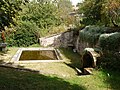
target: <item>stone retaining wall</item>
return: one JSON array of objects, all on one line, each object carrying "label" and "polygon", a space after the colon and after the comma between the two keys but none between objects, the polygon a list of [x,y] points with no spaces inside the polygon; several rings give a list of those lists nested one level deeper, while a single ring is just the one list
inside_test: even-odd
[{"label": "stone retaining wall", "polygon": [[89,43],[84,41],[84,42],[80,40],[79,36],[78,36],[75,43],[75,48],[77,51],[78,52],[81,54],[82,54],[85,48],[95,48],[99,47],[97,43],[95,46],[90,45]]},{"label": "stone retaining wall", "polygon": [[50,46],[55,47],[64,47],[73,46],[73,37],[74,39],[73,35],[73,31],[66,31],[66,32],[54,35],[48,37],[44,37],[40,38],[39,37],[40,45],[44,47]]},{"label": "stone retaining wall", "polygon": [[39,37],[40,45],[44,47],[50,46],[55,47],[70,47],[68,46],[74,47],[75,50],[81,54],[84,50],[86,48],[92,48],[92,46],[91,46],[86,42],[84,42],[80,41],[79,34],[78,36],[74,36],[74,31],[68,31],[66,32],[54,35],[48,37],[44,37],[40,38]]}]

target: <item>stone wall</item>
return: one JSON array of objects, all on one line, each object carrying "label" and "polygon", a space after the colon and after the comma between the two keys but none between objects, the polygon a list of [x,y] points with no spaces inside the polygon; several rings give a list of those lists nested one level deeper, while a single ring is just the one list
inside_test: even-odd
[{"label": "stone wall", "polygon": [[77,51],[78,52],[81,54],[82,54],[85,48],[99,48],[99,45],[97,44],[93,46],[89,44],[89,43],[84,41],[84,42],[80,40],[80,37],[78,36],[75,43],[75,48]]},{"label": "stone wall", "polygon": [[120,52],[120,41],[119,43],[120,39],[120,32],[115,31],[111,31],[110,33],[110,30],[112,29],[104,27],[103,28],[101,27],[97,27],[97,28],[94,26],[88,27],[87,25],[87,27],[80,31],[79,30],[79,35],[77,36],[76,43],[74,44],[77,51],[78,52],[81,54],[85,48],[94,48],[101,49],[103,53],[106,52]]},{"label": "stone wall", "polygon": [[74,33],[74,31],[68,31],[66,32],[54,35],[47,37],[45,37],[39,38],[40,44],[41,46],[46,47],[50,46],[55,47],[66,47],[64,48],[69,47],[73,47],[75,51],[79,52],[81,54],[84,50],[86,48],[92,48],[92,46],[91,46],[86,42],[84,42],[80,41],[80,39],[79,35],[75,36]]},{"label": "stone wall", "polygon": [[[90,36],[94,35],[92,38],[94,39],[95,34],[98,35],[98,34],[100,31],[99,29],[98,31],[94,30],[94,32],[90,32],[88,32],[89,30],[87,32],[86,28],[87,29],[86,27],[85,29],[82,29],[88,34],[84,34],[83,37],[83,38],[81,38],[82,34],[79,34],[83,31],[82,30],[80,31],[78,32],[74,31],[70,30],[72,31],[67,31],[63,33],[58,34],[47,37],[44,37],[39,39],[41,46],[48,47],[46,46],[59,47],[67,47],[71,46],[74,50],[75,51],[80,52],[78,53],[82,54],[85,48],[101,48],[103,51],[102,47],[100,47],[99,39],[101,35],[103,35],[102,33],[98,36],[97,41],[98,42],[96,42],[91,45],[90,41],[89,40],[93,41],[91,39],[91,38],[89,39]],[[107,37],[111,37],[111,35],[114,39],[113,34],[115,37],[116,33],[115,32],[115,36],[112,32],[112,34],[107,34]],[[84,37],[84,36],[88,38],[87,40],[85,39],[86,40],[81,40],[85,38]],[[118,38],[119,33],[118,35],[117,33],[117,37],[114,38]],[[93,26],[92,29],[94,29],[94,28]],[[119,52],[120,50],[120,49],[118,50]],[[96,31],[96,33],[93,33],[95,32]],[[88,27],[90,28],[92,27]],[[95,28],[96,29],[96,26]],[[103,29],[104,31],[104,28]],[[96,38],[95,39],[96,41]],[[109,43],[108,44],[109,46]],[[114,48],[114,45],[113,46]]]},{"label": "stone wall", "polygon": [[39,37],[40,45],[44,47],[50,46],[55,47],[64,47],[73,46],[73,31],[66,31],[66,32],[54,35],[48,37],[44,37],[40,38]]}]

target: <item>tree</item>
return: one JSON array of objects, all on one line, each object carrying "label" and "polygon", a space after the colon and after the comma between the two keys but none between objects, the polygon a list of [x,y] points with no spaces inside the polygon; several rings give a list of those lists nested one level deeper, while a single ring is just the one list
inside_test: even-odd
[{"label": "tree", "polygon": [[106,26],[110,26],[112,25],[116,27],[120,20],[119,15],[120,17],[120,0],[84,0],[84,1],[81,5],[80,3],[79,13],[83,13],[84,15],[83,22],[81,22],[87,25],[90,24],[92,25],[95,24],[101,24]]},{"label": "tree", "polygon": [[11,24],[15,24],[15,18],[18,13],[19,10],[20,12],[21,8],[20,9],[21,4],[22,4],[26,2],[26,0],[25,1],[21,0],[0,0],[0,31],[4,30],[5,26],[7,26],[7,27],[11,25]]},{"label": "tree", "polygon": [[5,36],[3,31],[5,30],[5,27],[8,27],[12,25],[12,24],[15,25],[15,19],[18,14],[18,10],[19,12],[21,10],[21,6],[20,8],[21,4],[26,4],[24,3],[28,1],[26,0],[0,0],[0,31],[2,31],[1,36],[2,42],[5,42]]},{"label": "tree", "polygon": [[58,11],[58,15],[66,25],[68,25],[72,23],[71,21],[70,23],[70,19],[72,19],[69,14],[70,14],[70,13],[72,10],[72,2],[71,4],[70,0],[56,0],[52,1],[56,4]]},{"label": "tree", "polygon": [[23,6],[24,9],[23,10],[20,14],[20,19],[19,17],[20,21],[30,21],[35,22],[38,27],[42,29],[45,29],[43,28],[47,29],[52,26],[55,26],[60,24],[60,20],[59,17],[57,17],[56,13],[57,15],[57,9],[55,5],[51,3],[47,2],[49,3],[43,3],[37,2],[39,3],[33,2],[29,3],[27,5]]},{"label": "tree", "polygon": [[104,3],[102,7],[102,11],[103,15],[104,15],[108,18],[109,22],[110,25],[112,23],[115,27],[119,27],[118,26],[120,23],[120,0],[108,0],[108,3],[107,1],[105,2]]}]

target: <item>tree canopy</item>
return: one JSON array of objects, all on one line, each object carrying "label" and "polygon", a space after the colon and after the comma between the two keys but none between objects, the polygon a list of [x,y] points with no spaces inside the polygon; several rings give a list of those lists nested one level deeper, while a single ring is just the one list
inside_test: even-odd
[{"label": "tree canopy", "polygon": [[31,3],[27,3],[29,4],[23,6],[23,10],[24,11],[20,12],[20,16],[19,20],[22,21],[26,21],[35,22],[37,26],[40,26],[38,27],[42,29],[46,28],[46,29],[50,27],[51,25],[56,26],[54,25],[59,25],[60,24],[60,20],[59,17],[56,16],[57,12],[56,6],[50,3],[44,3],[44,4],[32,2]]},{"label": "tree canopy", "polygon": [[83,13],[84,14],[84,18],[82,23],[87,24],[85,25],[91,24],[91,25],[95,24],[99,24],[102,25],[100,24],[107,26],[118,26],[120,23],[119,24],[120,18],[120,0],[84,0],[84,1],[81,5],[80,3],[79,9],[79,13]]},{"label": "tree canopy", "polygon": [[21,8],[21,6],[20,8],[21,4],[25,4],[23,3],[27,2],[27,0],[23,1],[25,0],[0,0],[0,31],[4,30],[5,25],[6,26],[10,26],[11,24],[15,24],[15,18],[18,13],[19,10],[20,12]]},{"label": "tree canopy", "polygon": [[70,22],[70,19],[72,19],[69,14],[70,14],[70,13],[72,10],[72,2],[71,4],[70,0],[55,0],[57,5],[58,10],[58,14],[64,23],[67,25],[71,24],[73,22]]}]

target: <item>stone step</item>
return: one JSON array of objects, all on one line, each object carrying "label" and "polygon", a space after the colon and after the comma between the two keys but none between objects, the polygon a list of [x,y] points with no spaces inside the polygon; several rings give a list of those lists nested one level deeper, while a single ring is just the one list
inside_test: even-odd
[{"label": "stone step", "polygon": [[86,75],[92,74],[93,68],[88,67],[90,68],[84,68],[83,73]]},{"label": "stone step", "polygon": [[78,69],[80,68],[75,68],[76,72],[77,70],[78,75],[82,75],[83,74],[82,70]]},{"label": "stone step", "polygon": [[76,72],[77,70],[78,75],[91,75],[93,70],[93,68],[89,67],[87,68],[81,68],[83,69],[75,68]]}]

